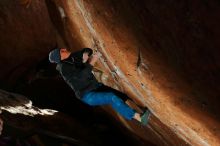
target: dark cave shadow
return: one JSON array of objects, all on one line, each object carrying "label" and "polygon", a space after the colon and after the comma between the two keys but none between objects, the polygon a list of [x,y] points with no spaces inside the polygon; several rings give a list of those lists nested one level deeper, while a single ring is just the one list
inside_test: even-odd
[{"label": "dark cave shadow", "polygon": [[[57,72],[53,64],[48,63],[48,59],[47,57],[34,68],[33,68],[19,79],[16,81],[18,81],[13,88],[15,92],[23,95],[32,101],[34,106],[44,109],[44,108],[56,110],[74,119],[76,123],[80,123],[85,128],[89,129],[92,136],[92,134],[102,139],[102,143],[106,143],[108,140],[112,141],[105,145],[125,144],[128,145],[136,145],[135,142],[139,141],[139,138],[135,136],[130,132],[123,126],[117,122],[108,114],[100,107],[92,107],[87,105],[83,103],[75,97],[74,93],[70,87],[65,83],[61,77]],[[44,124],[38,119],[38,123],[41,123],[32,129],[40,129],[39,126],[44,125],[45,129],[49,123]],[[56,117],[57,114],[50,116],[46,117],[50,118]],[[150,145],[154,145],[151,143],[146,141]],[[31,121],[35,124],[34,120]],[[40,119],[44,118],[42,116]]]}]

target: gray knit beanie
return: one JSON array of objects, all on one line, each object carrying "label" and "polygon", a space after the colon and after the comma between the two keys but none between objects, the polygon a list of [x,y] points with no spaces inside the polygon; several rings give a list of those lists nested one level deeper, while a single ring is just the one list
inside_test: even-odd
[{"label": "gray knit beanie", "polygon": [[59,63],[61,61],[60,50],[61,49],[57,48],[55,49],[51,51],[50,50],[49,57],[49,61],[52,63]]}]

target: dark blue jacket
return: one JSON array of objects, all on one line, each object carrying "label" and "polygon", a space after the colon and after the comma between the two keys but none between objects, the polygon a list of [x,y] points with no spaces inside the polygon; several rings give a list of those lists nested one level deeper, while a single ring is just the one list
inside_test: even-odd
[{"label": "dark blue jacket", "polygon": [[84,93],[96,89],[99,85],[100,84],[96,79],[93,74],[92,71],[93,66],[86,62],[87,63],[82,63],[83,51],[79,51],[79,52],[72,53],[68,58],[58,63],[56,68],[60,73],[63,78],[69,86],[73,89],[75,93],[77,98],[81,99]]}]

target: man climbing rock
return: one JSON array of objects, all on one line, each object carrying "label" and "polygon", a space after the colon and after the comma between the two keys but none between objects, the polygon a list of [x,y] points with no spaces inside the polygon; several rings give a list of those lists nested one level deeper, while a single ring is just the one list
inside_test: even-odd
[{"label": "man climbing rock", "polygon": [[147,125],[150,114],[150,110],[145,110],[140,114],[125,103],[129,99],[127,95],[119,91],[98,82],[92,72],[93,67],[99,58],[98,52],[93,54],[93,50],[89,48],[85,48],[80,51],[72,53],[65,48],[56,48],[49,53],[49,62],[58,64],[56,68],[59,72],[68,85],[74,90],[76,97],[85,103],[91,106],[106,105],[111,105],[113,109],[125,118],[125,119],[130,120],[134,119],[140,122],[144,125]]}]

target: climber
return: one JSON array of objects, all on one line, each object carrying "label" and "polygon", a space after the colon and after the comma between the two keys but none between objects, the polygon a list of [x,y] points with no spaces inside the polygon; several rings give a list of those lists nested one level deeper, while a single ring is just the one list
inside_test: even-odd
[{"label": "climber", "polygon": [[56,68],[59,72],[68,85],[74,90],[76,97],[85,103],[92,106],[103,105],[111,105],[114,110],[116,111],[126,119],[130,120],[134,119],[142,123],[142,125],[147,125],[150,114],[149,110],[145,108],[144,113],[139,113],[126,104],[128,97],[127,95],[119,91],[105,85],[97,81],[95,77],[92,72],[93,67],[98,60],[100,54],[96,53],[93,53],[93,50],[89,48],[85,48],[80,51],[74,52],[72,53],[65,48],[57,48],[52,50],[49,54],[49,62],[57,64]]}]

